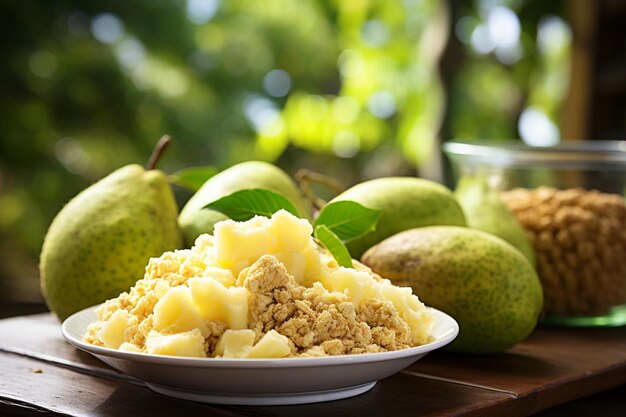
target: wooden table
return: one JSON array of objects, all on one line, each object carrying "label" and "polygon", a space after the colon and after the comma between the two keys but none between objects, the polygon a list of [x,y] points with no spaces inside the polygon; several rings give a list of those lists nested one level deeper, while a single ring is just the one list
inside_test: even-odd
[{"label": "wooden table", "polygon": [[580,329],[538,328],[529,339],[503,354],[480,356],[435,352],[401,372],[380,382],[369,392],[349,399],[308,405],[263,407],[219,406],[174,399],[154,393],[142,384],[115,371],[89,355],[70,346],[61,338],[59,322],[48,313],[0,320],[0,415],[141,416],[171,416],[174,412],[182,416],[364,416],[417,416],[430,415],[519,416],[532,414],[550,407],[625,384],[626,380],[626,328]]}]

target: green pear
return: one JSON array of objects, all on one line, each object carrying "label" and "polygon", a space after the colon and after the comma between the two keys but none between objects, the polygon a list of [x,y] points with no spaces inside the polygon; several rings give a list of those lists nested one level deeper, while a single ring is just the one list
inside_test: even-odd
[{"label": "green pear", "polygon": [[182,247],[181,237],[177,222],[178,209],[166,175],[156,170],[146,170],[138,165],[128,165],[114,172],[81,192],[62,208],[53,221],[45,238],[40,259],[40,277],[43,294],[50,309],[62,320],[79,310],[117,296],[131,287],[143,274],[150,257],[160,256],[163,252]]},{"label": "green pear", "polygon": [[489,186],[485,178],[467,176],[460,180],[455,191],[455,195],[466,215],[468,227],[486,232],[502,238],[520,251],[534,266],[535,262],[534,249],[524,229],[514,214],[509,211],[501,199],[499,191]]},{"label": "green pear", "polygon": [[367,251],[361,260],[380,275],[401,286],[410,286],[422,302],[449,314],[459,322],[460,332],[456,340],[449,346],[449,350],[473,353],[490,353],[503,351],[526,338],[535,327],[543,304],[542,287],[534,268],[522,254],[506,241],[487,233],[473,229],[448,226],[434,226],[404,231],[385,240]]},{"label": "green pear", "polygon": [[207,204],[232,193],[243,189],[262,188],[280,193],[293,203],[301,217],[309,218],[308,210],[297,186],[287,174],[279,168],[269,163],[258,161],[248,161],[233,166],[223,171],[206,181],[202,186],[189,200],[180,212],[179,223],[186,247],[191,247],[199,235],[205,233],[212,233],[215,223],[227,219],[225,215],[214,210],[204,209]]},{"label": "green pear", "polygon": [[368,181],[358,184],[336,197],[331,201],[351,200],[359,203],[364,206],[382,211],[375,230],[358,239],[348,242],[347,246],[352,256],[357,259],[369,248],[386,238],[404,230],[431,225],[447,225],[466,226],[464,213],[450,190],[444,186],[428,180],[411,177],[387,177]]}]

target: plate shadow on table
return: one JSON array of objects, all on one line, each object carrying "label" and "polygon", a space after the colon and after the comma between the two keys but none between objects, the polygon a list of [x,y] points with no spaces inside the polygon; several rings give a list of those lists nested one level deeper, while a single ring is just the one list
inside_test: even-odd
[{"label": "plate shadow on table", "polygon": [[241,414],[231,413],[225,410],[220,410],[216,406],[173,398],[154,393],[144,386],[127,383],[120,383],[103,402],[89,414],[93,416],[125,416],[142,417],[175,416],[180,410],[184,410],[184,414],[190,416],[212,416],[221,417],[236,416]]},{"label": "plate shadow on table", "polygon": [[244,416],[280,416],[316,417],[329,415],[329,409],[332,409],[332,416],[343,417],[349,417],[357,415],[370,416],[414,416],[429,415],[447,410],[453,415],[459,414],[463,410],[481,405],[499,402],[508,398],[506,394],[492,392],[485,390],[478,390],[460,385],[432,379],[416,377],[408,374],[400,373],[381,381],[370,391],[355,397],[331,402],[289,406],[238,407],[232,406],[223,406],[222,408]]}]

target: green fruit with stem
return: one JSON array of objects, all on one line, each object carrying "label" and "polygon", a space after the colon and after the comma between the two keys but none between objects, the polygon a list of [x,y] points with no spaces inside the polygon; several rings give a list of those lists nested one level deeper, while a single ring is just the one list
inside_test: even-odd
[{"label": "green fruit with stem", "polygon": [[62,320],[79,310],[117,296],[128,289],[139,279],[143,277],[145,267],[151,257],[159,256],[165,251],[181,248],[182,241],[177,222],[178,209],[167,176],[153,167],[169,141],[169,137],[164,137],[157,146],[147,169],[135,164],[120,168],[81,192],[63,207],[53,221],[45,237],[40,259],[40,278],[43,295],[49,308]]}]

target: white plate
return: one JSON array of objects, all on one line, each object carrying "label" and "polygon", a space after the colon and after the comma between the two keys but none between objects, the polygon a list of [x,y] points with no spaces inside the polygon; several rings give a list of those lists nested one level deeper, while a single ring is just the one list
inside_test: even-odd
[{"label": "white plate", "polygon": [[161,394],[189,400],[219,404],[259,405],[299,404],[334,400],[358,395],[371,389],[377,381],[397,373],[430,352],[451,342],[458,333],[458,325],[454,319],[439,310],[430,308],[435,317],[434,339],[431,343],[417,347],[397,351],[366,354],[300,358],[262,359],[235,359],[178,357],[140,353],[126,352],[91,345],[83,341],[88,325],[96,320],[95,306],[81,311],[66,319],[62,326],[62,334],[69,343],[91,354],[121,372],[144,381],[149,388]]}]

